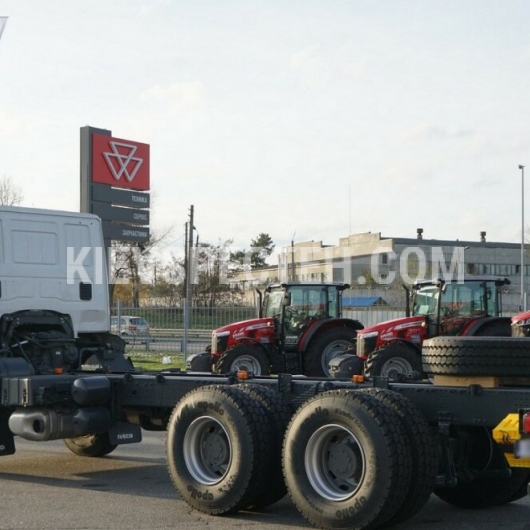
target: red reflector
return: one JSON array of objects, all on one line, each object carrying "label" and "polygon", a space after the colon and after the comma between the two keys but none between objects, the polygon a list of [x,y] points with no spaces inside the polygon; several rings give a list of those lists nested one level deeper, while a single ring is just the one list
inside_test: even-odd
[{"label": "red reflector", "polygon": [[524,433],[529,434],[530,434],[530,412],[528,412],[523,415],[522,428]]}]

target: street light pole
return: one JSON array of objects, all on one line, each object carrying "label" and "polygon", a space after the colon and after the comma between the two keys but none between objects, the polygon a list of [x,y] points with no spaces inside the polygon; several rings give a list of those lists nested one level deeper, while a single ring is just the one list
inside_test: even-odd
[{"label": "street light pole", "polygon": [[518,166],[521,171],[521,311],[524,311],[525,307],[524,298],[524,166],[520,165]]}]

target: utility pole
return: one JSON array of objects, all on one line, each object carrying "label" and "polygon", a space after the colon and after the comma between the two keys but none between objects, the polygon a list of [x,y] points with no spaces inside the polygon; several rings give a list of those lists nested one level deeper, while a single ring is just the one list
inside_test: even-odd
[{"label": "utility pole", "polygon": [[186,359],[187,355],[188,339],[188,332],[190,327],[191,315],[192,287],[193,254],[192,247],[193,249],[194,211],[194,206],[191,204],[189,216],[189,223],[187,223],[185,250],[185,289],[184,312],[184,329],[182,350]]},{"label": "utility pole", "polygon": [[519,168],[521,171],[522,178],[521,197],[522,202],[521,217],[521,266],[520,264],[521,269],[520,273],[521,279],[521,293],[520,310],[523,311],[525,310],[524,289],[524,231],[524,185],[524,165],[519,165]]},{"label": "utility pole", "polygon": [[296,277],[295,262],[295,254],[294,239],[296,231],[296,229],[292,236],[291,245],[291,281],[295,281]]}]

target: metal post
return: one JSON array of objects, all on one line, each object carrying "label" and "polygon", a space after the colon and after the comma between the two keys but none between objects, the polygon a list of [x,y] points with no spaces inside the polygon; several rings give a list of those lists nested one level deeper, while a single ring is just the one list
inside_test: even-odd
[{"label": "metal post", "polygon": [[188,234],[188,239],[186,243],[187,258],[186,263],[186,291],[184,311],[184,317],[183,350],[185,360],[187,356],[188,342],[188,333],[190,326],[191,298],[192,294],[191,289],[192,281],[192,272],[193,268],[192,264],[193,258],[192,254],[193,242],[193,235],[194,225],[193,223],[194,209],[193,204],[190,208],[190,217]]},{"label": "metal post", "polygon": [[524,166],[520,165],[518,166],[521,171],[521,311],[525,311],[524,288]]}]

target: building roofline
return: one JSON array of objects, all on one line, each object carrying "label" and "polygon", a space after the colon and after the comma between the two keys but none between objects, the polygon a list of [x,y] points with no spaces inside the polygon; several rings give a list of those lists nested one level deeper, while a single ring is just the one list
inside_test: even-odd
[{"label": "building roofline", "polygon": [[475,248],[477,247],[484,248],[499,248],[499,247],[511,249],[520,249],[521,245],[520,243],[499,242],[488,242],[459,240],[447,240],[408,238],[404,238],[400,237],[396,238],[390,237],[383,237],[380,239],[390,239],[396,244],[404,244],[412,246],[424,245],[433,246],[455,246],[462,247],[467,246]]}]

